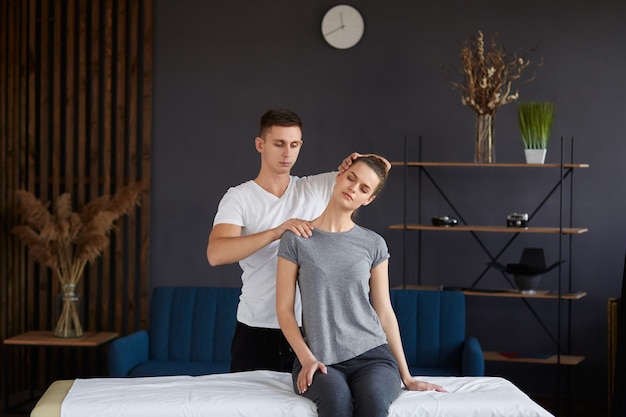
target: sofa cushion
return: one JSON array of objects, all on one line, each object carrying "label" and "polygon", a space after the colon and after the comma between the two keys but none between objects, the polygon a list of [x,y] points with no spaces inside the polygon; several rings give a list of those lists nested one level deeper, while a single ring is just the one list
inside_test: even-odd
[{"label": "sofa cushion", "polygon": [[450,291],[435,291],[391,290],[392,303],[397,316],[406,357],[411,371],[424,375],[459,375],[462,367],[462,356],[465,339],[465,299],[463,293]]},{"label": "sofa cushion", "polygon": [[236,313],[240,292],[240,288],[192,287],[156,287],[151,302],[150,325],[150,360],[162,361],[169,360],[180,362],[230,363],[230,347],[236,323]]}]

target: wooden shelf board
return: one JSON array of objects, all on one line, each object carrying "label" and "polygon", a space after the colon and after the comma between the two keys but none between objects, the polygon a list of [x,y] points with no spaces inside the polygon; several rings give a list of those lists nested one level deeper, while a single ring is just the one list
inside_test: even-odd
[{"label": "wooden shelf board", "polygon": [[[453,290],[460,291],[469,296],[499,297],[520,298],[551,299],[557,299],[558,295],[556,292],[547,290],[538,290],[532,293],[523,293],[515,289],[479,289],[459,288],[447,287],[443,285],[408,285],[404,286],[396,286],[392,289],[426,290]],[[578,300],[586,296],[588,292],[578,291],[579,292],[567,293],[562,293],[560,298],[568,300]]]},{"label": "wooden shelf board", "polygon": [[45,346],[96,347],[112,340],[118,337],[118,332],[84,332],[83,337],[73,338],[65,338],[55,337],[53,331],[41,331],[33,330],[8,338],[3,341],[5,345],[36,346]]},{"label": "wooden shelf board", "polygon": [[[544,164],[513,163],[484,163],[462,162],[416,162],[410,161],[406,163],[409,167],[486,167],[522,168],[560,168],[561,164],[556,163]],[[590,164],[584,163],[575,164],[569,163],[571,164],[563,164],[563,168],[588,168]],[[404,166],[405,162],[391,162],[392,166]]]},{"label": "wooden shelf board", "polygon": [[[444,226],[436,226],[424,224],[397,224],[389,226],[390,229],[401,230],[406,228],[406,230],[426,230],[435,231],[480,232],[513,233],[559,233],[560,229],[557,227],[533,227],[521,228],[501,226],[482,226],[466,225]],[[581,234],[587,232],[589,228],[562,228],[562,234]]]},{"label": "wooden shelf board", "polygon": [[[523,298],[551,299],[555,299],[559,298],[558,293],[547,290],[538,290],[532,293],[523,293],[518,290],[493,290],[495,291],[473,290],[470,289],[461,291],[468,296],[479,296],[500,297]],[[577,300],[585,297],[588,293],[581,291],[577,292],[569,293],[562,293],[560,297],[562,299],[573,300]]]},{"label": "wooden shelf board", "polygon": [[[523,354],[518,354],[518,356],[506,354],[508,353],[490,351],[484,351],[483,354],[485,361],[516,362],[523,363],[552,364],[556,365],[558,362],[558,355],[545,356],[539,355],[530,355],[524,358]],[[568,355],[560,355],[560,364],[565,365],[576,365],[582,362],[585,358],[584,356]]]}]

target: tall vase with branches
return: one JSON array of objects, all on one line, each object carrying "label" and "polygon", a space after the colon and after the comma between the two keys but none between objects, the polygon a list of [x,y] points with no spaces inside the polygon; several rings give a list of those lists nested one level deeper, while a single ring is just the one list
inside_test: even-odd
[{"label": "tall vase with branches", "polygon": [[44,203],[31,192],[24,190],[17,191],[18,211],[22,219],[22,223],[12,228],[12,232],[26,245],[34,260],[52,269],[53,273],[57,278],[63,292],[63,303],[54,333],[58,337],[81,337],[83,332],[76,302],[75,288],[82,277],[87,264],[95,261],[110,242],[110,232],[115,229],[115,221],[122,216],[132,214],[132,209],[140,203],[142,184],[137,182],[123,187],[113,196],[101,196],[88,203],[80,211],[74,212],[71,195],[67,193],[60,195],[54,203],[52,210],[49,210],[50,203]]},{"label": "tall vase with branches", "polygon": [[[534,71],[527,78],[523,77],[524,72],[536,64],[528,58],[530,51],[519,50],[509,57],[504,47],[497,44],[494,37],[488,45],[482,32],[478,31],[478,35],[473,35],[470,40],[463,43],[460,52],[460,65],[454,68],[454,77],[447,77],[453,88],[461,91],[461,103],[470,107],[475,113],[476,120],[475,139],[475,162],[486,163],[495,163],[495,116],[500,107],[518,99],[521,85],[531,82],[535,77]],[[539,61],[537,65],[543,64]]]}]

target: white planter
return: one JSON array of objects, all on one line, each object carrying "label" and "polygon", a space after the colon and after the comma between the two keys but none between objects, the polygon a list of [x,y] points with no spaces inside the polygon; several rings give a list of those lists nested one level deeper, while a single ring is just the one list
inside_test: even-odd
[{"label": "white planter", "polygon": [[543,164],[545,160],[547,149],[524,149],[527,164]]}]

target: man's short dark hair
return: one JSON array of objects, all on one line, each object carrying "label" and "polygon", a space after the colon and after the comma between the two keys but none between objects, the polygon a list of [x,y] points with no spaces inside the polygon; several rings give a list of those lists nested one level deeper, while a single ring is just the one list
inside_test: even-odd
[{"label": "man's short dark hair", "polygon": [[298,126],[302,131],[302,122],[298,115],[291,110],[276,108],[275,109],[271,109],[264,113],[260,120],[260,137],[263,137],[268,129],[274,126],[280,126],[285,127]]}]

